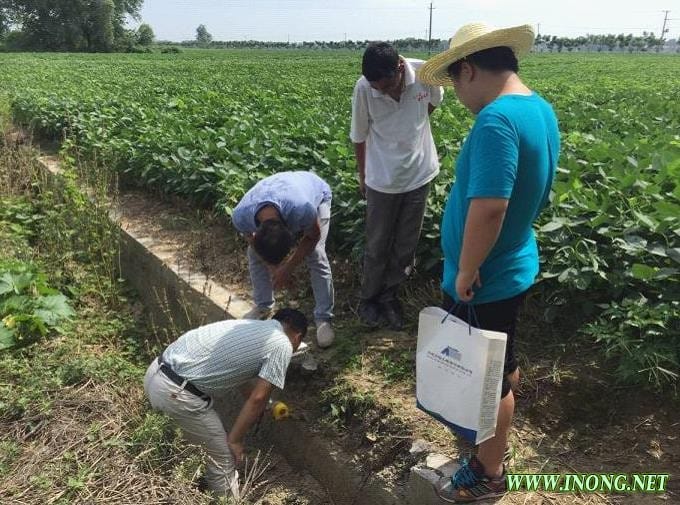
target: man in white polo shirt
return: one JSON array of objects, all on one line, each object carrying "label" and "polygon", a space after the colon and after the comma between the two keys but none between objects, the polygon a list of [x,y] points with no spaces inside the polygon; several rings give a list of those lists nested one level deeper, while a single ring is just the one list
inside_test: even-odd
[{"label": "man in white polo shirt", "polygon": [[362,58],[362,76],[356,83],[352,99],[352,117],[350,138],[354,144],[359,174],[360,191],[367,201],[366,236],[359,317],[368,326],[377,326],[384,320],[392,329],[400,329],[403,324],[403,313],[397,297],[398,287],[410,273],[413,266],[431,181],[436,177],[439,171],[439,162],[430,127],[429,116],[442,101],[443,91],[442,87],[425,85],[417,79],[416,72],[424,61],[400,57],[391,45],[382,42],[369,45]]},{"label": "man in white polo shirt", "polygon": [[[306,334],[308,325],[306,317],[297,310],[286,308],[276,312],[271,320],[227,320],[206,325],[186,333],[169,345],[161,355],[149,365],[144,381],[144,388],[153,408],[164,412],[174,419],[181,428],[185,437],[189,442],[203,446],[208,456],[204,478],[208,489],[219,495],[233,495],[238,499],[238,474],[235,467],[244,459],[244,436],[264,411],[273,387],[283,389],[287,370],[292,356]],[[213,405],[213,397],[243,385],[248,397],[228,435]]]}]

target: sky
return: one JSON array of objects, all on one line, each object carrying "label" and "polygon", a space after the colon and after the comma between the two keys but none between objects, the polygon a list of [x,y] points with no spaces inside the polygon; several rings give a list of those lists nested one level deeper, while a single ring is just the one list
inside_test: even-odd
[{"label": "sky", "polygon": [[[141,13],[142,21],[151,25],[158,40],[180,41],[194,39],[196,27],[203,23],[216,40],[257,40],[298,42],[316,40],[371,40],[413,37],[426,38],[429,21],[429,1],[416,0],[145,0]],[[667,27],[671,29],[665,38],[676,38],[680,33],[680,4],[675,0],[564,0],[558,1],[520,0],[469,0],[445,1],[433,1],[432,38],[448,39],[463,24],[480,20],[499,27],[530,23],[543,34],[566,36],[611,33],[632,33],[639,36],[644,31],[653,31],[658,37],[664,21],[664,10],[671,10]]]}]

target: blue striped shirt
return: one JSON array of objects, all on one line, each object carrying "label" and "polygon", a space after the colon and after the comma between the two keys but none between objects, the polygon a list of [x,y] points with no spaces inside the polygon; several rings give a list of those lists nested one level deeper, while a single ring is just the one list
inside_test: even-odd
[{"label": "blue striped shirt", "polygon": [[247,192],[233,211],[232,220],[234,226],[240,233],[251,234],[257,230],[256,217],[257,213],[265,206],[272,205],[277,209],[289,230],[294,234],[310,230],[319,218],[330,218],[330,213],[326,215],[318,215],[319,206],[324,202],[330,202],[332,195],[329,185],[322,179],[312,172],[298,171],[277,173],[260,181]]},{"label": "blue striped shirt", "polygon": [[287,368],[293,353],[292,345],[281,324],[275,320],[242,320],[236,319],[222,321],[199,327],[184,334],[168,346],[163,354],[163,358],[177,374],[190,381],[201,390],[209,394],[219,393],[235,387],[255,377],[259,377],[283,390]]}]

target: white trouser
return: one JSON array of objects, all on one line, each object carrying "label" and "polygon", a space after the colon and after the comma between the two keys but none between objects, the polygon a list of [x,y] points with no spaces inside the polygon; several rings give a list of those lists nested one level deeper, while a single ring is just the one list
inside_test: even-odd
[{"label": "white trouser", "polygon": [[205,479],[209,489],[221,495],[233,494],[238,499],[238,473],[235,468],[233,457],[227,443],[227,435],[218,414],[214,409],[212,399],[204,400],[171,381],[159,368],[159,362],[155,358],[147,370],[144,381],[144,388],[153,408],[169,415],[181,428],[185,437],[190,443],[203,446],[209,459],[206,463]]}]

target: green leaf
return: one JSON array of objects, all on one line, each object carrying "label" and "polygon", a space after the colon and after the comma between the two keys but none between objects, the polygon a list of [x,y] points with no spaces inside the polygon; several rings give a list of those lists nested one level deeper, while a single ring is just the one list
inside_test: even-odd
[{"label": "green leaf", "polygon": [[670,248],[666,250],[666,254],[672,259],[677,262],[680,263],[680,248]]},{"label": "green leaf", "polygon": [[657,212],[655,216],[663,219],[668,218],[672,218],[676,219],[680,214],[680,206],[668,201],[660,201],[655,204],[655,208]]},{"label": "green leaf", "polygon": [[14,337],[14,332],[5,327],[4,325],[0,324],[0,350],[8,349],[9,348],[14,347],[16,343]]},{"label": "green leaf", "polygon": [[558,282],[562,283],[567,281],[569,278],[575,271],[573,268],[568,268],[561,272],[558,277]]},{"label": "green leaf", "polygon": [[13,291],[17,294],[19,294],[29,286],[34,278],[34,276],[30,273],[25,273],[5,272],[0,278],[0,294],[7,293]]},{"label": "green leaf", "polygon": [[678,269],[672,268],[662,268],[658,270],[656,274],[655,279],[662,280],[675,276],[679,273]]},{"label": "green leaf", "polygon": [[649,280],[655,277],[657,270],[653,267],[648,266],[643,264],[635,263],[637,264],[633,264],[631,271],[633,277],[643,280]]},{"label": "green leaf", "polygon": [[14,284],[12,280],[12,275],[8,272],[4,272],[0,277],[0,295],[15,291],[14,290]]},{"label": "green leaf", "polygon": [[556,221],[552,221],[542,226],[539,230],[541,232],[549,232],[554,231],[563,227],[564,223],[562,222]]},{"label": "green leaf", "polygon": [[63,295],[59,294],[57,295],[46,296],[39,299],[39,308],[34,311],[35,316],[39,317],[46,324],[50,326],[56,325],[60,320],[69,318],[73,316],[74,312],[68,303],[67,298]]},{"label": "green leaf", "polygon": [[633,213],[638,220],[639,221],[644,224],[649,228],[651,229],[655,229],[657,227],[657,223],[648,216],[637,211],[633,211]]}]

